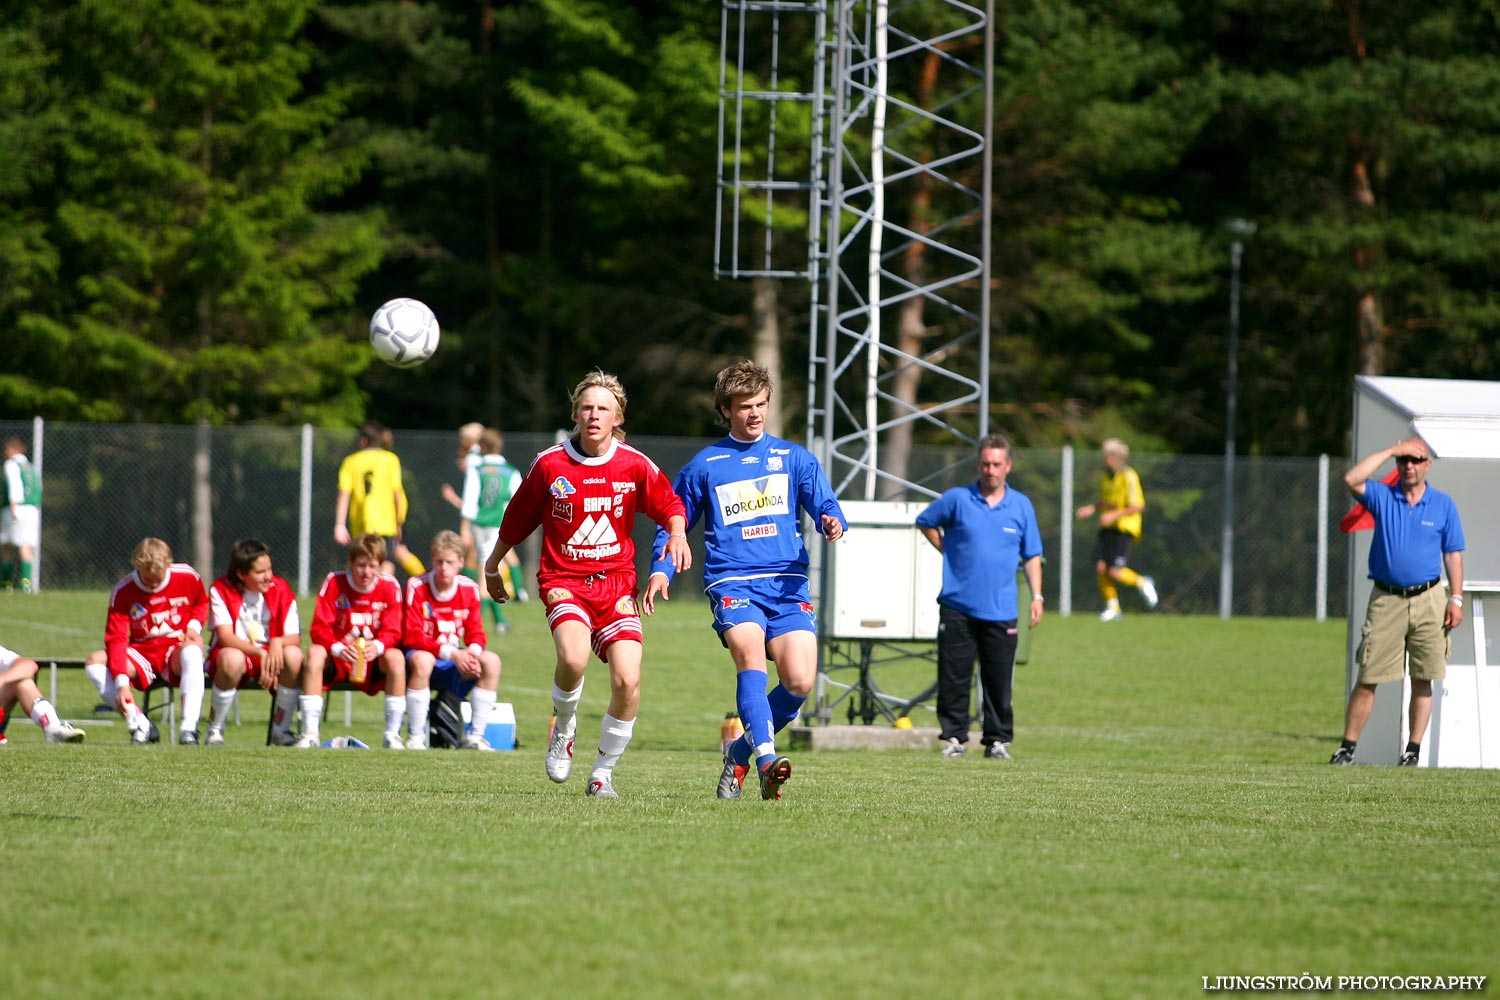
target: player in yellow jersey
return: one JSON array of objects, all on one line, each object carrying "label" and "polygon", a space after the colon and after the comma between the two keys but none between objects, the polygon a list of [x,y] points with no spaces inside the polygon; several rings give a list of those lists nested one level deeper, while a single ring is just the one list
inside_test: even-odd
[{"label": "player in yellow jersey", "polygon": [[1104,603],[1100,621],[1113,621],[1122,617],[1116,583],[1138,588],[1148,608],[1155,608],[1159,600],[1153,578],[1138,573],[1128,565],[1132,545],[1140,539],[1145,501],[1138,473],[1127,464],[1130,448],[1119,438],[1110,438],[1103,442],[1101,451],[1105,469],[1101,476],[1099,501],[1077,508],[1076,517],[1086,519],[1098,514],[1100,527],[1095,555],[1098,586]]},{"label": "player in yellow jersey", "polygon": [[[339,471],[334,536],[339,545],[348,546],[352,538],[367,533],[379,535],[386,539],[389,551],[409,576],[421,575],[425,570],[424,564],[400,540],[408,507],[399,458],[388,446],[390,432],[376,421],[368,421],[360,428],[360,448],[342,461]],[[391,573],[395,568],[388,562],[382,566],[384,572]]]}]

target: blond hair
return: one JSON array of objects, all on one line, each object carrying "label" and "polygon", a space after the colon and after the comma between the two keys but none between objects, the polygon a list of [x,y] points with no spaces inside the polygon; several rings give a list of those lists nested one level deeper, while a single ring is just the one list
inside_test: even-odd
[{"label": "blond hair", "polygon": [[773,386],[769,369],[747,360],[735,363],[721,370],[716,377],[715,390],[716,422],[723,426],[728,426],[727,410],[738,398],[753,396],[765,391],[768,399]]},{"label": "blond hair", "polygon": [[1121,439],[1112,437],[1104,440],[1101,446],[1101,452],[1105,455],[1116,455],[1123,459],[1128,459],[1129,455],[1129,446]]},{"label": "blond hair", "polygon": [[384,538],[378,534],[366,533],[355,538],[350,544],[348,551],[348,559],[351,567],[357,558],[363,557],[378,564],[385,562],[387,548]]},{"label": "blond hair", "polygon": [[504,440],[502,434],[495,428],[485,428],[479,438],[480,452],[485,455],[500,455],[503,451]]},{"label": "blond hair", "polygon": [[135,547],[132,557],[133,565],[138,572],[153,570],[157,574],[164,573],[173,563],[172,551],[166,542],[156,537],[146,537]]},{"label": "blond hair", "polygon": [[461,538],[457,533],[450,530],[442,530],[435,535],[432,543],[431,550],[434,556],[441,552],[448,552],[457,555],[461,561],[467,557],[467,549]]},{"label": "blond hair", "polygon": [[[571,396],[571,411],[576,423],[582,395],[589,389],[602,389],[609,392],[614,397],[618,416],[622,424],[625,418],[627,398],[623,385],[616,375],[595,369],[576,385]],[[615,426],[612,432],[615,439],[624,441],[626,435],[622,426]]]},{"label": "blond hair", "polygon": [[470,422],[461,426],[458,430],[458,435],[461,448],[466,450],[478,442],[485,428],[480,422]]}]

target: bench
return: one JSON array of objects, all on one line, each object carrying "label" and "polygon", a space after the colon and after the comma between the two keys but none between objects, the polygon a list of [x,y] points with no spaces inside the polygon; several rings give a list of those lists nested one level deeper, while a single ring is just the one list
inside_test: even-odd
[{"label": "bench", "polygon": [[[175,742],[170,736],[176,732],[176,707],[175,688],[159,677],[142,692],[141,710],[149,719],[154,713],[159,717],[164,715],[169,746]],[[61,669],[83,669],[86,663],[85,657],[30,656],[41,667],[46,667],[49,672],[49,701],[57,705],[57,672]],[[243,679],[238,690],[259,689],[259,684],[252,677]],[[233,707],[235,725],[240,725],[239,704],[237,697]],[[274,698],[267,722],[267,744],[270,740],[271,718],[274,713]],[[160,704],[153,706],[154,696],[162,692],[168,692]],[[205,698],[212,683],[206,681]]]}]

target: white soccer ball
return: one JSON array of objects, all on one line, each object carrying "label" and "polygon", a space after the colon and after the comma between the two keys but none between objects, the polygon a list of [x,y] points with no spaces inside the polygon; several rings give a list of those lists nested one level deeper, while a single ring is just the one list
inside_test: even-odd
[{"label": "white soccer ball", "polygon": [[440,341],[440,326],[432,310],[421,301],[410,298],[398,298],[386,302],[375,311],[370,324],[370,336],[372,347],[379,358],[392,366],[404,368],[420,365],[432,356]]}]

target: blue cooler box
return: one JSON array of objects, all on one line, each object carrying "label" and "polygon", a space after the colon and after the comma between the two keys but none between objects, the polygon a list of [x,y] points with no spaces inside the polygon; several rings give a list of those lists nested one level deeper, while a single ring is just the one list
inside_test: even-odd
[{"label": "blue cooler box", "polygon": [[483,735],[494,750],[513,750],[515,746],[515,715],[512,703],[497,703],[494,707]]}]

